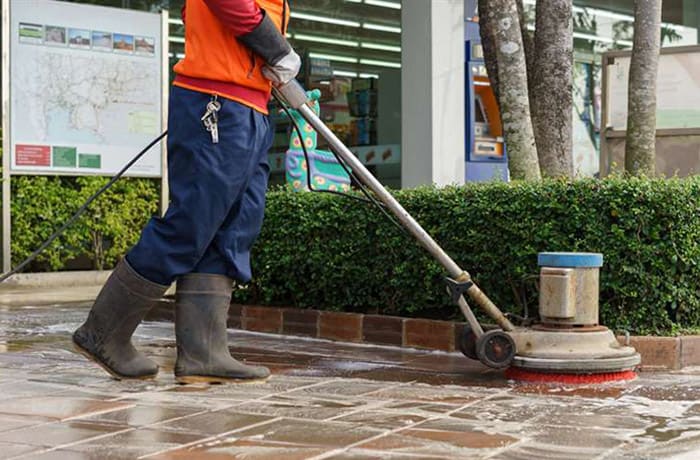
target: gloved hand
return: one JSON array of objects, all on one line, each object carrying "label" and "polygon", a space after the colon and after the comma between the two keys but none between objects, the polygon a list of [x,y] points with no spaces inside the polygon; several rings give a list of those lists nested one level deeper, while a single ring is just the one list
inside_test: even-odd
[{"label": "gloved hand", "polygon": [[262,72],[264,76],[276,85],[280,85],[285,84],[296,77],[301,67],[301,59],[297,53],[292,49],[289,53],[284,56],[274,64],[269,64],[263,67]]},{"label": "gloved hand", "polygon": [[266,66],[262,68],[263,75],[277,85],[284,84],[295,78],[301,68],[301,59],[292,48],[275,24],[263,10],[264,17],[258,26],[250,32],[244,35],[239,36],[238,40],[252,50],[266,61]]}]

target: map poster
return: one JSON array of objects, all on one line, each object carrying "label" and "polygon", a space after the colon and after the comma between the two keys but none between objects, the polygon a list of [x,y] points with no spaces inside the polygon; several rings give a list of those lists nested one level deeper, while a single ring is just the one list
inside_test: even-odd
[{"label": "map poster", "polygon": [[[161,15],[138,11],[45,0],[10,0],[10,122],[10,169],[13,174],[39,174],[54,173],[77,175],[89,174],[112,175],[117,172],[160,133],[163,125],[163,65],[160,53],[163,45]],[[161,148],[154,147],[126,173],[131,176],[161,177]]]}]

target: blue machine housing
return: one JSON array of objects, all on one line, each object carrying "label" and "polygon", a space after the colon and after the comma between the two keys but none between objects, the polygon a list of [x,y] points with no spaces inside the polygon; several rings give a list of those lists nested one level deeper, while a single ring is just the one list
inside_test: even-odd
[{"label": "blue machine housing", "polygon": [[477,134],[488,121],[484,106],[475,89],[476,85],[485,83],[475,81],[475,77],[486,75],[478,23],[473,20],[476,14],[476,0],[465,0],[465,87],[465,150],[466,154],[465,163],[465,180],[468,182],[509,181],[507,153],[504,143],[502,147],[503,154],[489,155],[476,151]]}]

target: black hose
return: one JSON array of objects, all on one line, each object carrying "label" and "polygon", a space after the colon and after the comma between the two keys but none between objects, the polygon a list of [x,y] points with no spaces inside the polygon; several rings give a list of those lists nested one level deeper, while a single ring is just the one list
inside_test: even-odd
[{"label": "black hose", "polygon": [[116,175],[112,177],[108,183],[103,186],[89,198],[76,212],[37,249],[23,261],[14,268],[0,277],[0,284],[11,276],[19,272],[29,264],[61,234],[81,216],[87,209],[91,203],[114,184],[118,180],[122,177],[125,172],[149,150],[167,135],[167,131],[165,131],[150,143],[121,169]]}]

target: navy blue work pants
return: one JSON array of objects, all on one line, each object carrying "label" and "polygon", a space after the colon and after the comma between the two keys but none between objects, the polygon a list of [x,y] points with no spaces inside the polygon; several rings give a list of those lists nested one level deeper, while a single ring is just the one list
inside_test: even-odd
[{"label": "navy blue work pants", "polygon": [[206,273],[226,275],[241,282],[247,282],[251,279],[250,250],[262,227],[269,172],[267,152],[271,144],[273,133],[267,116],[234,101],[219,97],[221,108],[218,114],[219,143],[213,143],[211,135],[200,121],[211,99],[210,95],[173,86],[170,93],[168,131],[168,170],[170,201],[165,217],[153,217],[143,230],[139,241],[125,257],[137,272],[152,282],[168,285],[179,276],[190,273]]}]

